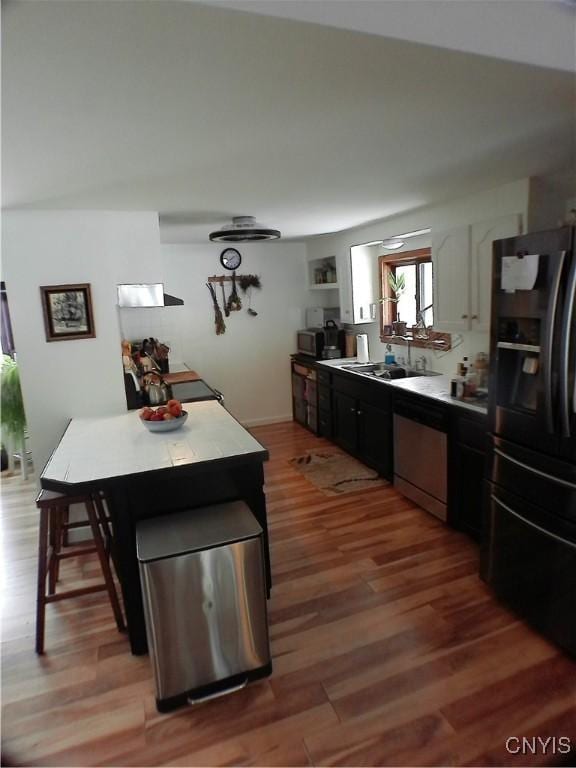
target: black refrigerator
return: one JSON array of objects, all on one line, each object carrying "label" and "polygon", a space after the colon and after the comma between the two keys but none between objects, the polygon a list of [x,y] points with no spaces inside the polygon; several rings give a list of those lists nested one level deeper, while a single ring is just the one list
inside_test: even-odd
[{"label": "black refrigerator", "polygon": [[569,227],[494,242],[489,401],[490,446],[486,487],[485,523],[480,572],[498,597],[554,642],[576,656],[576,261],[574,229]]}]

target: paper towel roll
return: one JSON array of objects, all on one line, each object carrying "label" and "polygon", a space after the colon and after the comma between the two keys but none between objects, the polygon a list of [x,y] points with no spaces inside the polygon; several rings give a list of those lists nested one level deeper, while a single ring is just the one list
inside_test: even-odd
[{"label": "paper towel roll", "polygon": [[356,336],[357,342],[357,361],[361,363],[369,363],[368,338],[368,334],[359,334]]}]

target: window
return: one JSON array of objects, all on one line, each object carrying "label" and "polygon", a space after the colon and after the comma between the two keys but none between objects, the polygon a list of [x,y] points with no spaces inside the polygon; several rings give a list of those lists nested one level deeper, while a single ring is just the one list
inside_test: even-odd
[{"label": "window", "polygon": [[[408,328],[416,325],[420,317],[428,328],[433,325],[433,293],[431,253],[429,247],[400,254],[381,256],[379,260],[382,303],[382,326],[390,325],[396,321],[406,322]],[[396,283],[401,289],[393,290]]]}]

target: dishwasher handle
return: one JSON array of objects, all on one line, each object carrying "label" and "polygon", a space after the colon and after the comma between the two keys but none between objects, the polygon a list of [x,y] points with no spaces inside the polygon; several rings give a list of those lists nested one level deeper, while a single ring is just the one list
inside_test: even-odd
[{"label": "dishwasher handle", "polygon": [[395,399],[394,404],[394,413],[405,418],[442,432],[448,432],[449,420],[449,415],[447,410],[432,403],[422,403],[405,399]]}]

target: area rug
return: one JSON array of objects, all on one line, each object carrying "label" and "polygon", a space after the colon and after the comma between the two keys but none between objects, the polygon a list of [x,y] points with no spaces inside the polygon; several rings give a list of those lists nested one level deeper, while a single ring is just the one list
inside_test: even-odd
[{"label": "area rug", "polygon": [[309,450],[303,455],[290,460],[290,464],[299,471],[313,484],[327,496],[334,496],[356,491],[388,486],[390,484],[381,478],[376,471],[369,468],[347,454],[333,450],[327,451]]}]

